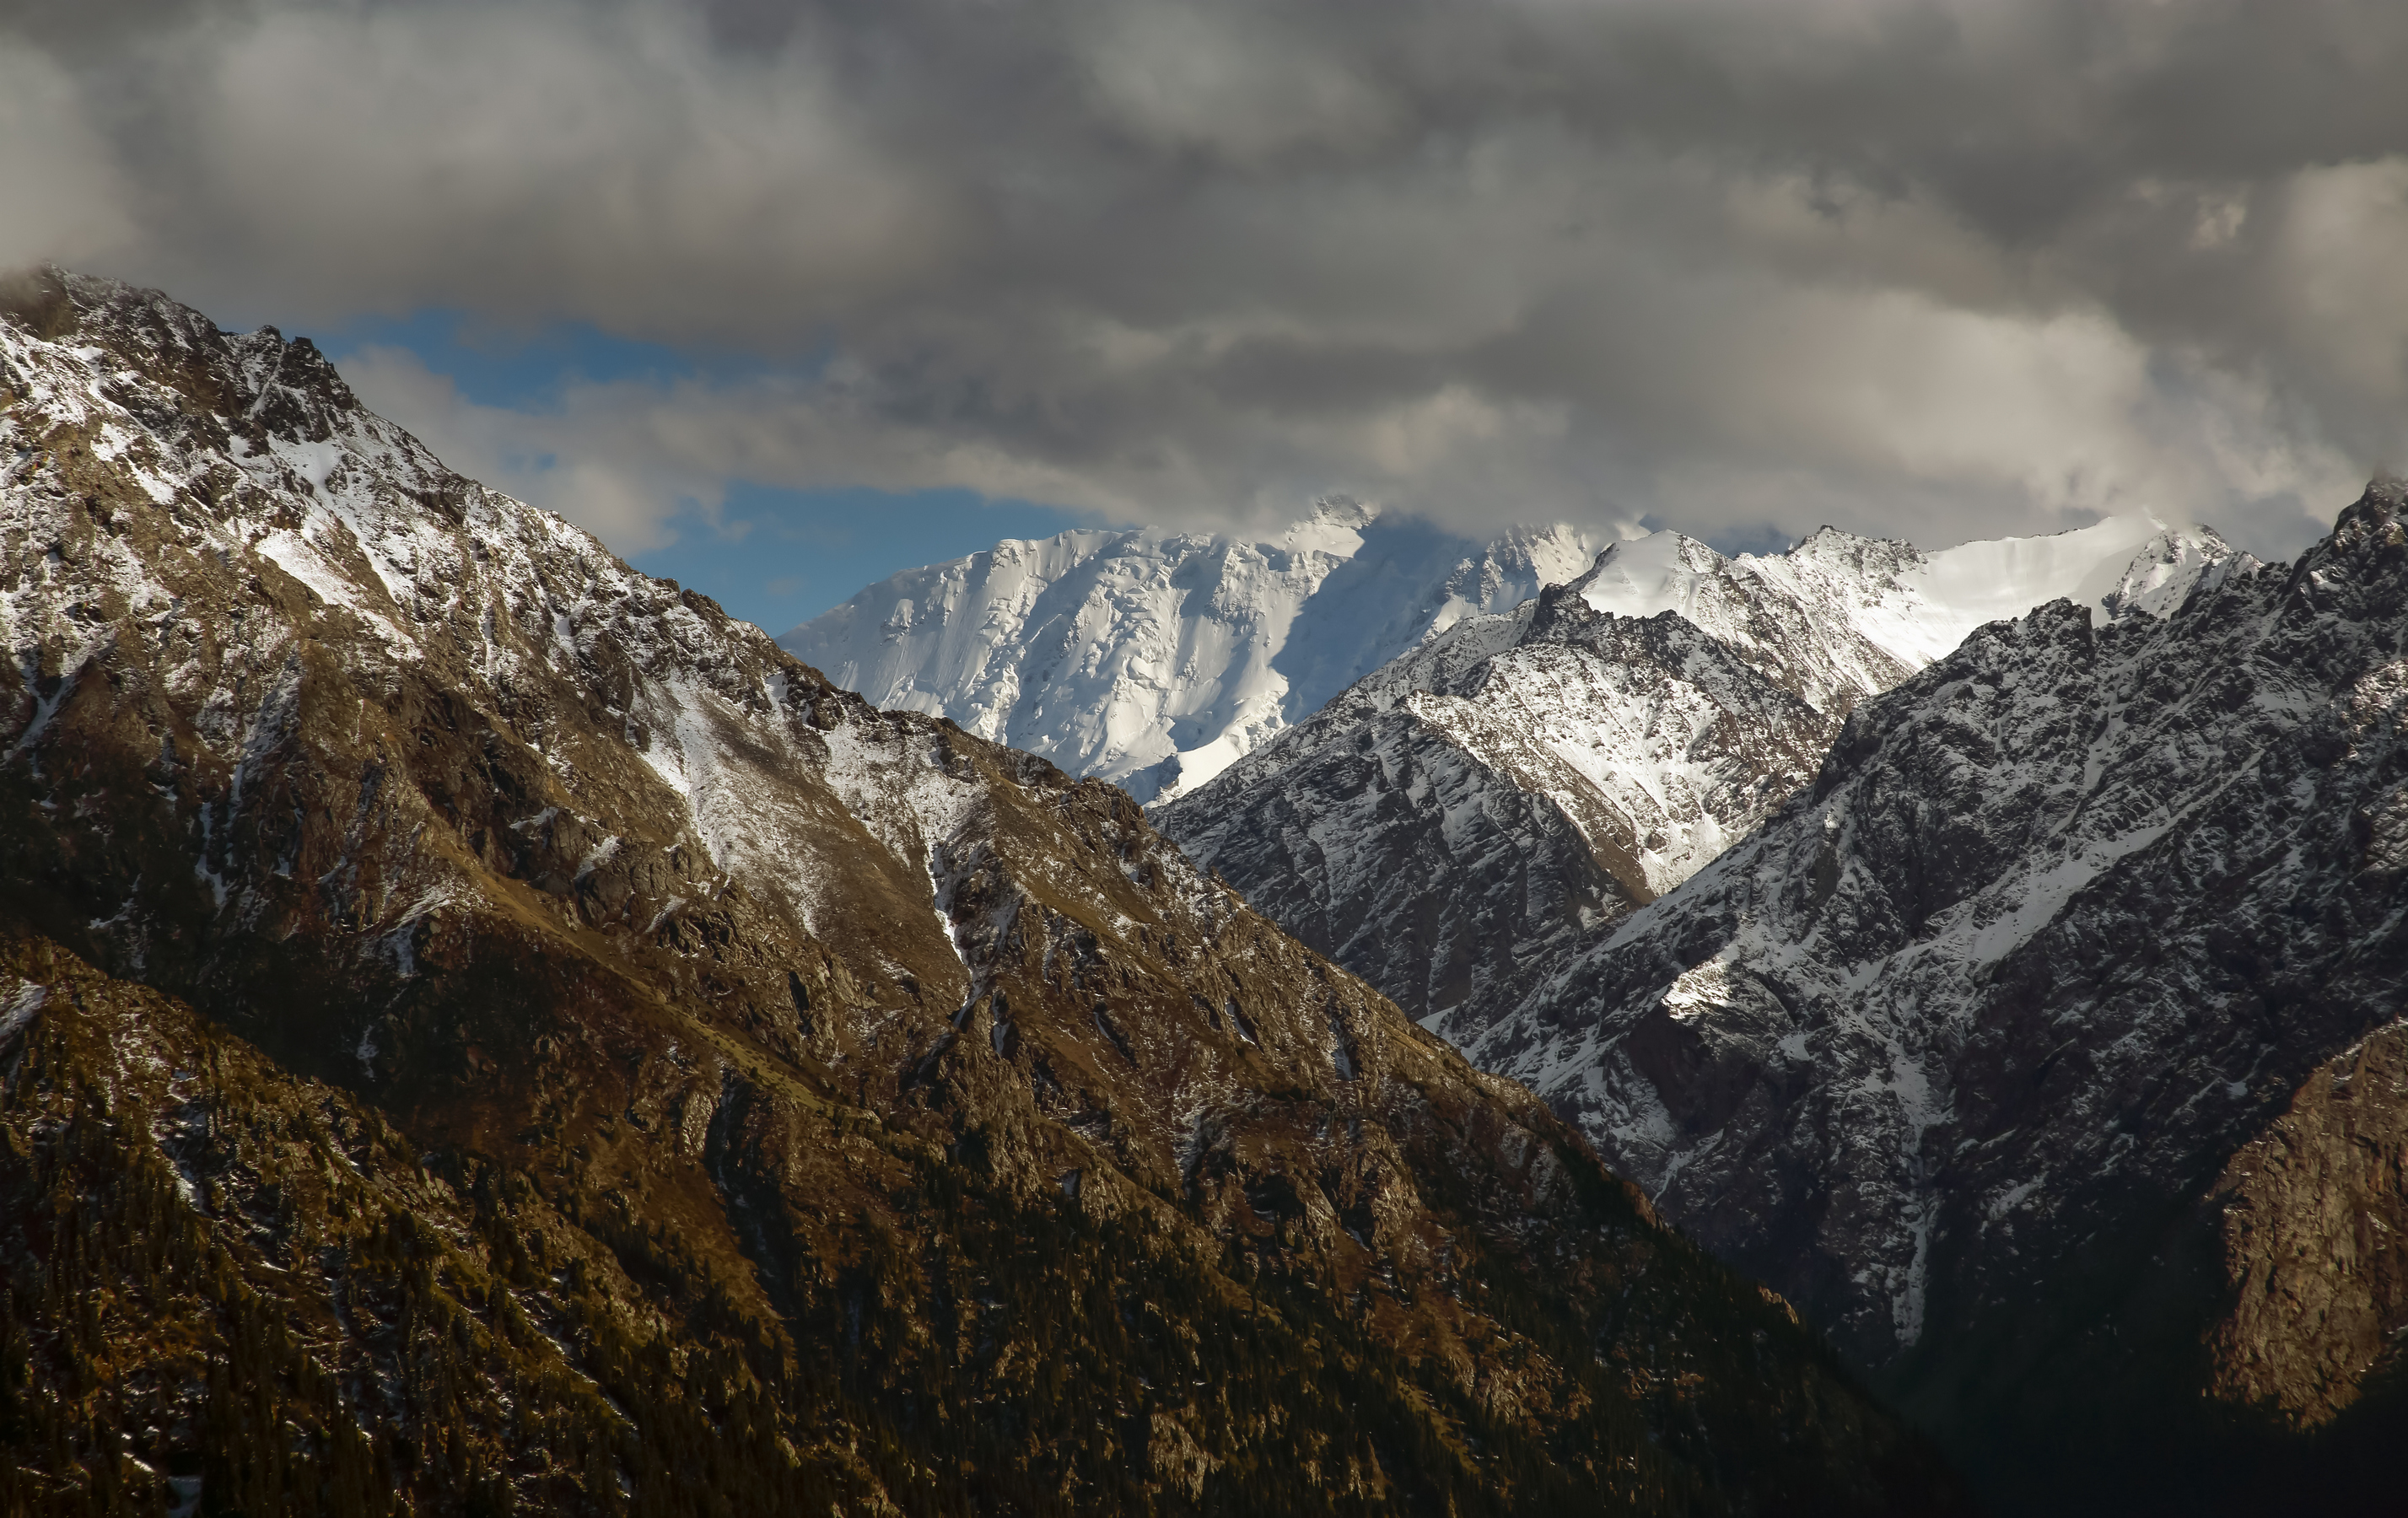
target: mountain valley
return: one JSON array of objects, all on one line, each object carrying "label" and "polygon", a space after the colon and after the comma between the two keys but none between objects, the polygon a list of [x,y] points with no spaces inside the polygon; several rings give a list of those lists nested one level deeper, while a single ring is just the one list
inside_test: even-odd
[{"label": "mountain valley", "polygon": [[2408,1001],[2397,839],[2403,626],[2402,486],[2381,480],[2299,564],[2263,566],[2202,527],[2117,518],[2074,533],[1929,552],[1824,529],[1784,554],[1730,560],[1671,532],[1608,546],[1590,569],[1505,611],[1459,617],[1195,785],[1155,802],[1156,824],[1284,929],[1367,979],[1484,1067],[1528,1082],[1678,1224],[1727,1262],[1772,1282],[1914,1418],[1935,1430],[2002,1511],[2259,1512],[2306,1499],[2337,1511],[2383,1511],[2383,1459],[2408,1414],[2396,1345],[2408,1327],[2397,1022]]},{"label": "mountain valley", "polygon": [[[880,709],[695,593],[638,575],[578,529],[456,475],[359,403],[308,344],[226,332],[158,294],[52,271],[3,298],[0,766],[0,1431],[35,1455],[0,1476],[0,1512],[1865,1512],[2382,1511],[2408,1398],[2408,487],[2379,480],[2298,563],[2263,566],[2203,528],[2140,519],[1937,551],[1823,530],[1782,554],[1727,558],[1676,533],[1593,546],[1554,530],[1469,545],[1338,504],[1278,544],[1082,534],[903,576],[855,599],[924,709]],[[972,731],[936,693],[985,680],[999,695]],[[1048,706],[1049,648],[1083,671]]]},{"label": "mountain valley", "polygon": [[227,333],[157,294],[52,271],[16,280],[0,300],[1,550],[0,900],[0,1418],[22,1458],[0,1468],[0,1511],[292,1513],[1970,1511],[1933,1450],[1870,1399],[1788,1306],[1675,1235],[1543,1102],[1463,1058],[1192,866],[1117,788],[839,689],[702,596],[637,574],[580,530],[461,478],[358,402],[308,343]]}]

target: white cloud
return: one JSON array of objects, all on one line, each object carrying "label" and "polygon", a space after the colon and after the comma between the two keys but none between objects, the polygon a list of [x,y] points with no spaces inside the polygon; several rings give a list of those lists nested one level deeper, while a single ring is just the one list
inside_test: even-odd
[{"label": "white cloud", "polygon": [[0,269],[48,261],[75,261],[105,256],[132,239],[136,229],[125,207],[126,191],[109,142],[93,125],[79,81],[46,53],[31,48],[0,46]]},{"label": "white cloud", "polygon": [[1274,19],[1206,6],[1142,2],[1105,9],[1082,49],[1094,89],[1111,118],[1138,136],[1160,146],[1201,150],[1243,165],[1297,148],[1357,149],[1375,141],[1398,122],[1395,105],[1339,59],[1285,32]]},{"label": "white cloud", "polygon": [[580,386],[566,391],[558,407],[538,411],[485,406],[466,399],[448,378],[430,372],[417,355],[403,350],[371,345],[347,356],[341,369],[364,404],[407,427],[451,467],[506,493],[563,514],[625,553],[637,553],[671,540],[674,520],[693,512],[713,519],[724,501],[727,476],[719,468],[690,464],[651,430],[660,401],[627,388]]},{"label": "white cloud", "polygon": [[941,187],[889,160],[830,78],[833,62],[807,44],[762,57],[717,51],[694,18],[672,7],[537,5],[280,9],[205,29],[194,83],[180,105],[190,134],[174,150],[190,171],[178,182],[152,185],[158,210],[205,231],[215,247],[267,256],[294,281],[288,294],[313,316],[346,311],[366,294],[386,308],[426,302],[583,318],[672,339],[805,334],[853,301],[922,281],[945,264],[953,233]]},{"label": "white cloud", "polygon": [[2205,0],[2147,7],[1910,0],[1546,3],[1402,9],[1372,0],[1122,0],[504,3],[158,0],[133,23],[105,6],[46,12],[37,46],[0,46],[2,254],[83,259],[220,310],[294,323],[442,306],[508,325],[574,321],[706,353],[696,371],[752,377],[570,388],[524,415],[466,405],[392,353],[363,355],[362,387],[460,463],[640,547],[740,479],[792,484],[955,485],[1140,521],[1230,522],[1284,514],[1316,492],[1340,488],[1467,524],[1543,515],[1656,519],[1737,537],[1830,521],[1937,542],[2139,506],[2214,519],[2270,551],[2290,551],[2378,459],[2399,459],[2408,387],[2408,130],[2394,104],[2408,11],[2330,0]]},{"label": "white cloud", "polygon": [[2286,187],[2275,257],[2280,304],[2292,322],[2295,345],[2330,367],[2372,405],[2398,412],[2408,399],[2408,155],[2370,162],[2318,167],[2298,173]]}]

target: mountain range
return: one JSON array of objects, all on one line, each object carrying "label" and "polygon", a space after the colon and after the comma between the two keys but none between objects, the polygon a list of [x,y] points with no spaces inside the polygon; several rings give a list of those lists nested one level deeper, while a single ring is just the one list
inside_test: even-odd
[{"label": "mountain range", "polygon": [[[1501,618],[1459,623],[1163,812],[1164,829],[1294,932],[1369,978],[1485,1067],[1526,1080],[1717,1256],[1772,1282],[2012,1511],[2263,1511],[2310,1500],[2369,1512],[2408,1410],[2397,1348],[2408,1327],[2401,1085],[2386,1075],[2408,988],[2397,830],[2408,634],[2402,486],[2379,480],[2297,565],[2263,566],[2204,531],[2111,523],[2057,538],[1954,550],[1998,595],[1967,606],[1911,594],[1950,581],[1948,558],[1822,533],[1778,560],[1729,563],[1685,540],[1610,548],[1594,572]],[[2046,604],[1974,628],[1952,652],[1880,689],[1987,611],[2046,593]]]},{"label": "mountain range", "polygon": [[637,574],[580,530],[457,475],[359,402],[308,342],[227,332],[154,292],[46,270],[0,292],[0,1511],[184,1513],[1924,1512],[1971,1510],[1932,1448],[1876,1403],[1784,1300],[1699,1251],[1525,1086],[1477,1069],[1362,981],[1284,933],[1155,832],[1125,793],[922,713],[875,708],[692,592]]},{"label": "mountain range", "polygon": [[1577,946],[1674,886],[1748,832],[1809,780],[1848,712],[1945,651],[2000,608],[2018,612],[2060,594],[2077,594],[2108,615],[2143,615],[2243,561],[2211,531],[2129,517],[2054,537],[1972,544],[1934,554],[1824,528],[1784,554],[1728,559],[1673,531],[1608,547],[1587,573],[1505,615],[1463,619],[1347,691],[1311,719],[1159,811],[1159,823],[1201,864],[1215,868],[1307,942],[1381,985],[1414,1017],[1465,1043],[1507,1014]]},{"label": "mountain range", "polygon": [[1558,526],[1474,541],[1338,500],[1272,538],[1080,532],[902,574],[776,642],[548,515],[456,475],[357,400],[308,343],[226,332],[158,294],[48,270],[0,291],[0,1512],[1876,1512],[2391,1511],[2408,1390],[2408,486],[2379,479],[2298,562],[2262,565],[2201,525],[2144,516],[1934,551],[1823,529],[1784,552],[1727,557],[1674,532],[1604,541]]},{"label": "mountain range", "polygon": [[[2070,1505],[2025,1463],[2035,1447],[2105,1471],[2076,1506],[2121,1511],[2144,1499],[2214,1511],[2260,1456],[2228,1413],[2252,1405],[2286,1427],[2320,1427],[2393,1381],[2408,1313],[2395,1220],[2404,1200],[2396,1128],[2408,1092],[2384,1074],[2408,993],[2408,487],[2378,480],[2297,564],[2204,574],[2169,614],[2100,620],[2070,600],[1979,629],[1952,654],[1850,714],[1807,786],[1684,884],[1583,945],[1514,1009],[1462,1039],[1477,1064],[1527,1080],[1695,1238],[1791,1295],[1842,1347],[2025,1503]],[[2397,1411],[2351,1425],[2399,1432]]]},{"label": "mountain range", "polygon": [[1822,529],[1784,553],[1727,557],[1673,532],[1606,544],[1588,567],[1512,606],[1431,623],[1386,663],[1150,808],[1163,832],[1300,940],[1364,977],[1483,1067],[1529,1083],[1684,1232],[1794,1300],[1857,1368],[1965,1463],[1987,1500],[2012,1512],[2387,1511],[2384,1454],[2408,1425],[2407,1088],[2397,1074],[2408,971],[2401,948],[2404,603],[2403,486],[2379,480],[2297,564],[2264,566],[2200,525],[2142,517],[1936,551]]}]

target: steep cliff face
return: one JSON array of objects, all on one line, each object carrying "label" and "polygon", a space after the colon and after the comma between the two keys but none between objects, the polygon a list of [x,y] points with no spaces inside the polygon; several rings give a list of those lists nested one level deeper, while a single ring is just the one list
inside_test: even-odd
[{"label": "steep cliff face", "polygon": [[[269,1365],[276,1389],[242,1416],[302,1429],[286,1467],[214,1475],[270,1511],[326,1511],[371,1468],[424,1511],[510,1499],[556,1511],[717,1511],[724,1500],[952,1511],[971,1497],[1014,1511],[1914,1511],[1953,1501],[1925,1454],[1854,1392],[1784,1308],[1677,1239],[1528,1092],[1477,1072],[1365,985],[1285,937],[1153,833],[1125,795],[920,715],[875,710],[695,595],[637,575],[568,525],[455,476],[352,397],[308,345],[225,334],[158,295],[55,274],[13,288],[0,331],[7,455],[0,548],[0,904],[24,926],[7,1029],[12,1341],[57,1409],[45,1491],[124,1483],[208,1459],[211,1387]],[[170,1212],[183,1253],[154,1260],[122,1216]],[[96,1232],[46,1223],[78,1195]]]},{"label": "steep cliff face", "polygon": [[1994,607],[2019,612],[2057,594],[2079,594],[2101,618],[2160,614],[2194,585],[2247,565],[2211,533],[2133,517],[2052,537],[1976,543],[1935,553],[1823,529],[1784,555],[1729,559],[1673,532],[1611,546],[1586,574],[1505,616],[1467,619],[1360,681],[1307,722],[1238,761],[1207,786],[1157,809],[1159,825],[1284,927],[1379,986],[1414,1016],[1461,1044],[1479,1039],[1614,921],[1689,878],[1807,782],[1850,709],[1952,647]]},{"label": "steep cliff face", "polygon": [[782,637],[782,646],[878,705],[947,716],[970,733],[1035,752],[1074,773],[1114,780],[1143,802],[1188,792],[1375,667],[1467,616],[1504,609],[1584,571],[1605,540],[1593,531],[1566,525],[1513,529],[1484,544],[1337,499],[1268,541],[1149,529],[1068,532],[1042,541],[1004,541],[989,551],[902,573]]},{"label": "steep cliff face", "polygon": [[[1633,914],[1469,1046],[1476,1062],[1526,1079],[1720,1256],[1764,1274],[1942,1425],[2011,1464],[2013,1428],[2195,1425],[2203,1393],[2268,1397],[2306,1417],[2361,1379],[2388,1267],[2367,1267],[2322,1310],[2303,1291],[2296,1240],[2357,1223],[2300,1210],[2298,1182],[2231,1158],[2301,1093],[2290,1130],[2316,1153],[2331,1104],[2302,1090],[2315,1068],[2397,1014],[2408,983],[2401,832],[2408,761],[2408,550],[2401,486],[2378,483],[2300,563],[2200,586],[2168,620],[2128,619],[2101,629],[2071,602],[1982,629],[1954,654],[1850,716],[1811,788],[1675,892]],[[2219,1223],[2200,1202],[2229,1163],[2236,1210]],[[2195,1474],[2217,1469],[2205,1433],[2172,1438]],[[2268,1187],[2289,1196],[2280,1223],[2249,1223]],[[2214,1329],[2235,1281],[2262,1298]]]}]

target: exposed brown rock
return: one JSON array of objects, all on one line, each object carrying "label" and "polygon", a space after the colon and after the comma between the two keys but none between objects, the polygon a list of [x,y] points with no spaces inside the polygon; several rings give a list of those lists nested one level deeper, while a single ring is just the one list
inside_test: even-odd
[{"label": "exposed brown rock", "polygon": [[2222,1204],[2223,1254],[2233,1300],[2211,1334],[2215,1396],[2272,1409],[2299,1427],[2325,1425],[2356,1401],[2366,1382],[2397,1363],[2408,1325],[2408,1026],[2393,1024],[2318,1068],[2297,1091],[2287,1110],[2229,1162],[2213,1193]]}]

